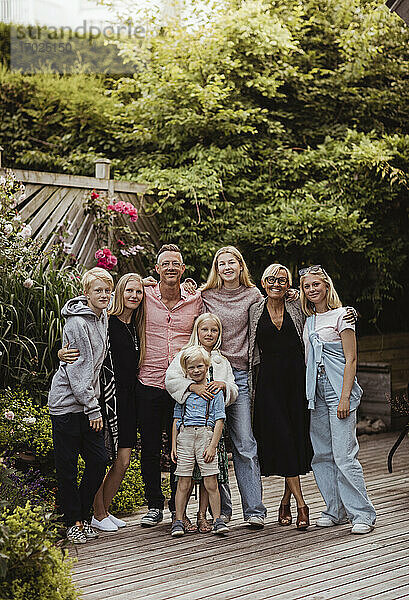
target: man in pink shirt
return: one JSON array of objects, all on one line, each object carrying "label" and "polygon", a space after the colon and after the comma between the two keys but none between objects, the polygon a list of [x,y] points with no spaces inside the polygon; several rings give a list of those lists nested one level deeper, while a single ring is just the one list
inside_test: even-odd
[{"label": "man in pink shirt", "polygon": [[[158,254],[155,268],[159,276],[159,283],[152,287],[146,287],[146,355],[139,372],[138,401],[138,423],[141,440],[141,466],[142,476],[145,486],[145,496],[148,503],[148,513],[141,518],[141,526],[148,527],[155,525],[163,519],[164,498],[161,488],[161,479],[160,460],[162,440],[162,431],[165,427],[169,437],[171,430],[174,401],[165,389],[165,378],[166,370],[176,354],[189,340],[195,319],[202,311],[201,293],[189,294],[180,285],[181,277],[185,270],[181,252],[175,244],[163,245]],[[175,480],[173,473],[175,466],[172,462],[171,481],[172,494],[168,507],[173,513],[174,509]]]}]

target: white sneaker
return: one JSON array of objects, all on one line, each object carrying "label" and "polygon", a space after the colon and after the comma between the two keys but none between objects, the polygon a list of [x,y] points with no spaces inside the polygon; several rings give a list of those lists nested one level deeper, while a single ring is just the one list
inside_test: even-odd
[{"label": "white sneaker", "polygon": [[322,516],[318,518],[316,522],[316,526],[321,527],[330,527],[344,524],[348,522],[348,520],[346,519],[340,522],[335,522],[331,519],[328,517]]},{"label": "white sneaker", "polygon": [[98,520],[93,516],[91,522],[91,526],[102,531],[111,532],[117,531],[118,530],[118,526],[108,517],[106,517],[100,521]]},{"label": "white sneaker", "polygon": [[360,523],[355,523],[352,528],[351,531],[352,534],[366,534],[371,532],[374,528],[374,527],[375,526],[366,524]]},{"label": "white sneaker", "polygon": [[231,516],[229,515],[221,514],[220,517],[223,521],[223,522],[227,524],[228,523],[230,522],[231,518]]},{"label": "white sneaker", "polygon": [[256,529],[260,529],[264,528],[264,517],[259,515],[254,515],[250,517],[249,518],[246,522],[249,526]]},{"label": "white sneaker", "polygon": [[121,528],[126,527],[127,523],[123,520],[120,519],[109,513],[108,514],[108,518],[119,528]]}]

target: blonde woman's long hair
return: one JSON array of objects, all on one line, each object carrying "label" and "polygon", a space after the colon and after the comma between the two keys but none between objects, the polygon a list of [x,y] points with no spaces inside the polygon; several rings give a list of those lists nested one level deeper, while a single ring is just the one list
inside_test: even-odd
[{"label": "blonde woman's long hair", "polygon": [[133,312],[131,319],[131,321],[134,325],[139,339],[140,353],[138,367],[141,365],[145,357],[146,351],[146,303],[142,277],[136,273],[127,273],[120,278],[115,288],[113,302],[111,307],[109,310],[109,315],[114,315],[118,316],[122,314],[125,308],[124,301],[124,292],[128,284],[132,280],[136,281],[141,284],[143,292],[143,297],[141,302],[137,308]]},{"label": "blonde woman's long hair", "polygon": [[320,267],[310,273],[309,271],[300,277],[300,299],[303,312],[308,316],[315,314],[315,304],[308,300],[304,292],[303,283],[304,280],[307,275],[315,275],[324,281],[327,289],[327,295],[326,300],[327,310],[331,310],[337,308],[342,307],[342,304],[336,291],[332,280],[325,270]]},{"label": "blonde woman's long hair", "polygon": [[198,330],[200,326],[203,322],[207,320],[211,320],[215,322],[219,330],[219,334],[215,344],[211,350],[219,350],[221,345],[222,339],[222,324],[218,316],[212,313],[204,313],[199,316],[195,320],[191,336],[189,341],[184,347],[184,349],[188,348],[192,346],[201,346],[198,335]]},{"label": "blonde woman's long hair", "polygon": [[221,289],[223,285],[223,282],[218,272],[217,263],[221,254],[228,253],[232,254],[237,260],[242,268],[240,273],[239,282],[246,287],[255,287],[255,284],[251,281],[251,277],[248,268],[240,251],[233,246],[226,246],[219,249],[216,253],[214,257],[209,275],[206,283],[201,286],[199,291],[204,291],[208,289],[215,289],[213,288]]}]

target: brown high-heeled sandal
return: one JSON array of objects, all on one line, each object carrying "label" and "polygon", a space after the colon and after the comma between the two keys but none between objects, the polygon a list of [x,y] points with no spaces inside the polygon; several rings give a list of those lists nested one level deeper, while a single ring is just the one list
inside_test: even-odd
[{"label": "brown high-heeled sandal", "polygon": [[296,526],[298,530],[305,530],[309,527],[310,523],[309,518],[309,507],[306,505],[297,508],[297,517]]},{"label": "brown high-heeled sandal", "polygon": [[197,526],[199,533],[208,533],[212,530],[212,526],[206,518],[206,514],[200,511],[197,514]]},{"label": "brown high-heeled sandal", "polygon": [[278,516],[278,521],[280,525],[291,525],[292,521],[292,517],[290,504],[283,504],[281,503],[279,507]]}]

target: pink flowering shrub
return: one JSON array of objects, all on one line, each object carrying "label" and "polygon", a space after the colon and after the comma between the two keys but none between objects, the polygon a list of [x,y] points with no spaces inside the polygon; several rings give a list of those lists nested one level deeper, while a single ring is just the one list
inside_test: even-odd
[{"label": "pink flowering shrub", "polygon": [[137,230],[135,223],[139,217],[137,208],[130,202],[110,196],[104,191],[93,190],[87,193],[85,200],[85,210],[91,216],[99,250],[94,255],[98,266],[110,270],[114,269],[120,275],[126,272],[144,270],[141,264],[150,264],[154,259],[156,252],[149,233]]},{"label": "pink flowering shrub", "polygon": [[129,215],[132,222],[136,222],[138,218],[138,214],[137,210],[131,202],[118,201],[108,205],[108,210],[112,210],[120,213]]},{"label": "pink flowering shrub", "polygon": [[117,258],[111,252],[108,248],[104,248],[96,251],[95,255],[95,259],[98,261],[96,266],[110,270],[117,265]]}]

